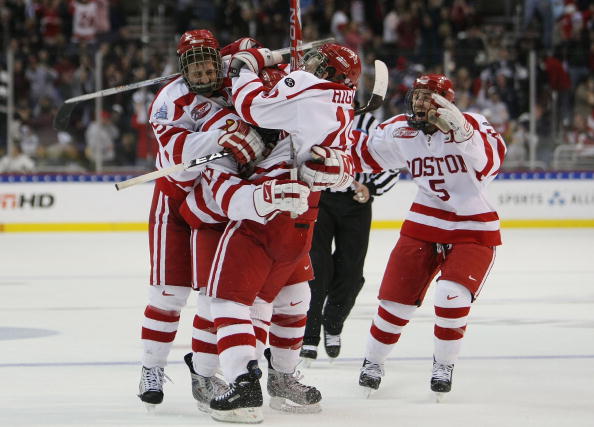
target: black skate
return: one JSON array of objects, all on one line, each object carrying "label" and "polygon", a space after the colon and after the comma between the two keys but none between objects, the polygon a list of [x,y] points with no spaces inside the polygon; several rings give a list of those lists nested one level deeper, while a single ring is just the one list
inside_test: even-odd
[{"label": "black skate", "polygon": [[302,377],[298,371],[290,374],[277,371],[272,367],[271,358],[271,350],[268,348],[263,352],[268,362],[268,374],[267,389],[270,396],[270,408],[284,412],[299,413],[317,413],[321,411],[321,407],[319,403],[322,398],[321,393],[315,387],[302,384],[299,382]]},{"label": "black skate", "polygon": [[138,396],[145,404],[148,410],[150,411],[154,409],[156,405],[162,403],[164,395],[163,390],[163,385],[167,377],[164,373],[164,368],[160,367],[147,368],[142,366],[141,377],[139,385],[139,392]]},{"label": "black skate", "polygon": [[317,359],[317,346],[313,345],[303,345],[300,352],[300,356],[302,363],[303,367],[308,368],[309,368],[314,360]]},{"label": "black skate", "polygon": [[259,380],[262,376],[262,372],[259,368],[256,360],[253,360],[248,363],[247,368],[248,372],[237,377],[235,381],[230,385],[228,391],[222,395],[216,396],[210,401],[211,417],[218,421],[241,423],[259,423],[263,421],[262,407],[263,403],[263,398]]},{"label": "black skate", "polygon": [[211,413],[210,405],[210,401],[216,396],[224,393],[228,391],[228,386],[225,381],[215,376],[207,377],[197,374],[194,370],[192,362],[192,353],[189,353],[184,356],[184,360],[190,371],[192,394],[197,403],[197,406],[200,411],[207,413]]},{"label": "black skate", "polygon": [[340,353],[341,347],[341,339],[340,335],[333,335],[328,333],[324,329],[324,342],[325,350],[328,356],[332,359],[337,358]]},{"label": "black skate", "polygon": [[385,375],[383,364],[373,363],[366,359],[365,358],[361,370],[360,369],[359,385],[365,388],[366,393],[368,398],[374,391],[379,390],[379,386],[381,382],[381,377]]},{"label": "black skate", "polygon": [[436,397],[437,403],[443,398],[444,394],[451,391],[453,368],[454,370],[454,364],[444,364],[436,362],[434,358],[431,380],[431,390],[436,393]]}]

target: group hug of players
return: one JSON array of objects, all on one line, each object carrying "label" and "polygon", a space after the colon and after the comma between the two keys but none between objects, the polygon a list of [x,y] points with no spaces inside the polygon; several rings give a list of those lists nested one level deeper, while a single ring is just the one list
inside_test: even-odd
[{"label": "group hug of players", "polygon": [[353,128],[355,91],[361,71],[360,57],[348,48],[331,42],[305,52],[298,69],[289,69],[279,54],[261,46],[255,39],[243,38],[222,48],[208,29],[184,32],[176,48],[181,76],[167,83],[156,95],[148,114],[159,148],[155,166],[160,169],[227,149],[232,155],[158,179],[154,188],[149,225],[151,268],[149,298],[142,324],[143,354],[139,398],[150,406],[163,401],[164,370],[178,327],[180,313],[193,289],[198,300],[193,322],[192,351],[184,357],[191,374],[193,395],[201,409],[218,421],[256,423],[263,421],[260,359],[267,364],[267,388],[272,409],[298,413],[320,412],[321,392],[303,383],[296,371],[306,323],[313,272],[309,255],[320,193],[329,188],[339,190],[351,187],[355,172],[378,172],[390,169],[408,169],[419,189],[388,262],[379,292],[379,305],[368,334],[358,385],[370,390],[378,390],[384,371],[384,362],[423,299],[430,283],[439,271],[435,289],[434,358],[430,389],[440,394],[450,391],[454,364],[460,351],[471,303],[476,299],[495,259],[495,247],[501,244],[498,216],[485,197],[484,188],[500,170],[506,150],[503,140],[481,114],[463,113],[454,105],[455,92],[451,81],[442,74],[419,75],[408,94],[408,113],[389,118],[369,133]]}]

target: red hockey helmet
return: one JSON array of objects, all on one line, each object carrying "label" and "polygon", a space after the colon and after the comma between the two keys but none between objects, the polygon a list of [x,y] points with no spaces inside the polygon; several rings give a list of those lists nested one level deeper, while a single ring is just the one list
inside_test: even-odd
[{"label": "red hockey helmet", "polygon": [[179,40],[177,48],[177,52],[180,71],[190,91],[201,94],[210,94],[218,89],[222,86],[223,76],[223,69],[218,40],[214,36],[210,30],[192,30],[184,33]]},{"label": "red hockey helmet", "polygon": [[407,113],[407,120],[410,127],[421,130],[426,133],[434,133],[437,129],[434,125],[428,122],[427,112],[433,108],[438,108],[431,97],[431,93],[436,93],[442,96],[452,103],[455,98],[455,94],[452,82],[444,74],[427,74],[417,77],[411,89],[408,91],[406,99]]},{"label": "red hockey helmet", "polygon": [[324,78],[331,81],[341,83],[351,88],[357,84],[361,71],[361,62],[357,54],[349,48],[333,43],[326,43],[317,49],[313,49],[309,51],[304,55],[302,69],[306,71],[310,72],[320,78]]},{"label": "red hockey helmet", "polygon": [[286,73],[278,67],[267,67],[260,70],[259,77],[262,82],[264,87],[268,90],[272,89],[282,78],[286,76]]}]

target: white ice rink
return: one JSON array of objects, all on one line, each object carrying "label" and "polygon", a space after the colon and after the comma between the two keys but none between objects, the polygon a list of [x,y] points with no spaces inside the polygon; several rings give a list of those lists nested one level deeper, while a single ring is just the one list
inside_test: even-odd
[{"label": "white ice rink", "polygon": [[[304,382],[319,386],[323,395],[323,413],[316,415],[286,415],[264,408],[265,424],[276,426],[348,426],[435,427],[594,426],[594,229],[503,230],[504,246],[498,249],[495,266],[478,302],[474,304],[462,354],[454,372],[453,390],[442,403],[435,403],[428,386],[431,365],[433,317],[431,291],[426,302],[406,329],[386,365],[387,374],[379,391],[368,400],[363,397],[357,383],[366,334],[376,307],[375,298],[386,260],[397,236],[397,231],[373,231],[366,267],[366,284],[345,328],[341,357],[331,365],[325,357],[305,372]],[[190,392],[189,376],[181,358],[189,351],[194,300],[182,315],[179,331],[166,373],[175,381],[166,385],[164,403],[153,413],[148,415],[136,395],[139,376],[140,326],[146,299],[148,268],[147,239],[144,233],[0,234],[0,426],[182,426],[215,425],[215,421],[197,411]]]}]

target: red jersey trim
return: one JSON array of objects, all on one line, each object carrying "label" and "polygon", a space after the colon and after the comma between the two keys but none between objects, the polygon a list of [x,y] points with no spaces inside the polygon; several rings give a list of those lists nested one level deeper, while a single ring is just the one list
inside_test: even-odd
[{"label": "red jersey trim", "polygon": [[473,243],[488,246],[497,246],[501,245],[501,238],[499,230],[493,231],[469,230],[460,229],[456,230],[446,230],[431,226],[414,222],[406,219],[401,229],[401,234],[423,241],[439,243]]},{"label": "red jersey trim", "polygon": [[456,213],[440,209],[427,206],[417,203],[413,203],[410,209],[410,211],[437,218],[443,220],[453,222],[471,221],[484,222],[496,221],[499,220],[498,214],[494,211],[471,215],[457,215]]}]

